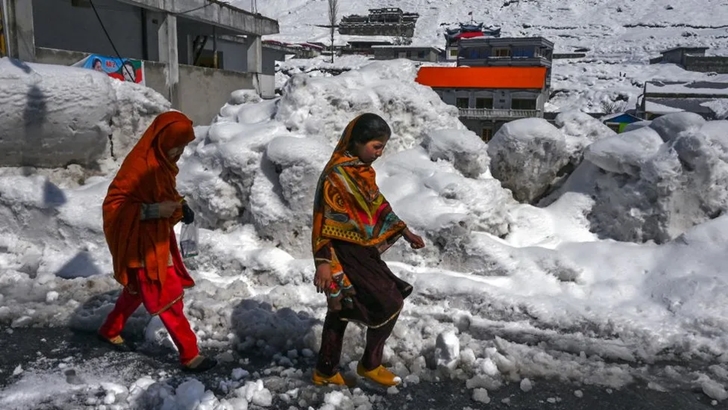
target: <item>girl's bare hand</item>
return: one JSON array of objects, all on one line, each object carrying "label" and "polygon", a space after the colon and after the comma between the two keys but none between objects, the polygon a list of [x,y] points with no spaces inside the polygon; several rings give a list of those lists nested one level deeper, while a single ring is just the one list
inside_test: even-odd
[{"label": "girl's bare hand", "polygon": [[331,266],[327,263],[321,263],[316,269],[314,280],[314,284],[316,287],[318,293],[326,293],[330,287],[332,282]]}]

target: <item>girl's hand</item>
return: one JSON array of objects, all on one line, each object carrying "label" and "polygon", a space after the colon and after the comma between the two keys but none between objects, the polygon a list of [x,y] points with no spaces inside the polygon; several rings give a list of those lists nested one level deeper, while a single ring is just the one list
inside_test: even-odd
[{"label": "girl's hand", "polygon": [[420,249],[424,247],[425,245],[424,241],[420,236],[413,233],[408,228],[404,231],[403,235],[405,239],[409,242],[411,247],[414,249]]},{"label": "girl's hand", "polygon": [[317,289],[317,293],[326,293],[331,285],[332,281],[331,267],[329,263],[323,263],[317,266],[315,275],[314,280],[314,284]]}]

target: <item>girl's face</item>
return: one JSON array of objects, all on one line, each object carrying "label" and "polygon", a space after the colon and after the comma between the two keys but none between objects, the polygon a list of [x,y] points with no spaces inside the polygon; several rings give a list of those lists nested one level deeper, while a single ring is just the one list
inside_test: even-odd
[{"label": "girl's face", "polygon": [[169,160],[174,163],[176,163],[180,158],[187,144],[185,144],[185,145],[177,147],[175,147],[167,151],[166,155]]},{"label": "girl's face", "polygon": [[389,139],[389,136],[384,136],[371,140],[365,144],[355,143],[355,154],[363,163],[370,164],[372,163],[381,156]]}]

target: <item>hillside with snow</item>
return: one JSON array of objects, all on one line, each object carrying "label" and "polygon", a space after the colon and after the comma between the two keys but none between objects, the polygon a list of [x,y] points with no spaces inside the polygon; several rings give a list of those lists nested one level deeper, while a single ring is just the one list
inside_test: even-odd
[{"label": "hillside with snow", "polygon": [[[396,7],[419,15],[412,44],[445,47],[443,32],[448,26],[470,21],[471,10],[475,21],[502,28],[502,36],[543,36],[554,42],[557,54],[585,50],[588,57],[577,60],[556,60],[554,64],[551,101],[547,111],[579,109],[589,112],[633,108],[645,82],[652,79],[728,81],[728,76],[711,76],[701,73],[687,72],[672,64],[648,65],[649,58],[658,56],[659,52],[677,46],[709,46],[708,54],[728,55],[728,3],[724,0],[644,0],[579,0],[566,2],[559,0],[403,0],[394,2],[386,0],[339,1],[339,17],[351,14],[367,14],[369,8]],[[271,0],[257,2],[258,12],[279,20],[281,33],[267,38],[290,42],[315,42],[330,43],[328,29],[315,26],[327,24],[327,0]],[[251,0],[228,0],[231,4],[247,10],[251,8]],[[343,45],[350,37],[337,34],[334,41]],[[307,66],[307,62],[296,60],[288,63],[298,67]]]}]

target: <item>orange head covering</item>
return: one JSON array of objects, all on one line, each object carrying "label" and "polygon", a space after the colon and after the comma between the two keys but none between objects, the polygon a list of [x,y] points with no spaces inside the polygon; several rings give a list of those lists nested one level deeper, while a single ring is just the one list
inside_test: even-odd
[{"label": "orange head covering", "polygon": [[177,211],[171,218],[162,218],[141,222],[141,205],[172,201],[181,201],[183,197],[176,191],[176,176],[179,171],[177,164],[165,156],[168,150],[188,144],[195,138],[191,120],[179,112],[165,112],[155,119],[125,159],[110,186],[103,204],[104,233],[112,256],[115,279],[125,287],[128,283],[127,268],[131,265],[141,266],[139,262],[143,261],[150,279],[164,282],[170,250],[169,245],[171,227],[181,219],[181,211]]},{"label": "orange head covering", "polygon": [[363,116],[358,116],[347,125],[329,161],[325,167],[319,180],[315,197],[312,232],[312,244],[314,254],[333,239],[356,243],[365,246],[378,246],[393,237],[397,237],[406,226],[392,211],[389,204],[380,192],[376,182],[376,174],[371,164],[362,162],[358,157],[347,151],[353,138],[352,132],[356,124]]}]

